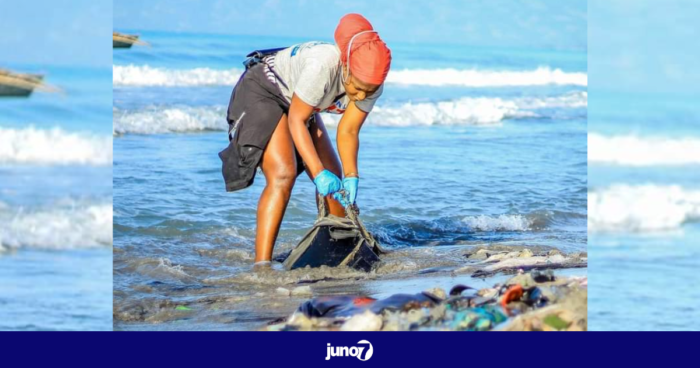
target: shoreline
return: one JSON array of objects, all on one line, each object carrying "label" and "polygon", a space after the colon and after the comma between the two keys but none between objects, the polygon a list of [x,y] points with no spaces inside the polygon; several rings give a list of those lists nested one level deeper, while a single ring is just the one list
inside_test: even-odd
[{"label": "shoreline", "polygon": [[[270,323],[285,320],[302,304],[313,297],[348,295],[358,295],[382,299],[397,293],[414,293],[437,288],[448,290],[459,283],[475,289],[487,289],[511,279],[514,275],[500,272],[482,277],[473,277],[473,272],[465,272],[464,267],[490,266],[507,261],[512,262],[514,253],[528,255],[518,259],[525,260],[546,252],[562,253],[550,247],[537,247],[493,245],[492,261],[484,263],[489,257],[482,259],[485,247],[469,247],[461,251],[474,259],[466,258],[462,267],[423,268],[409,272],[398,272],[379,275],[370,273],[363,277],[362,273],[338,269],[309,269],[294,271],[283,271],[278,263],[270,270],[247,273],[243,276],[204,280],[201,285],[182,285],[168,295],[152,295],[147,298],[128,300],[128,294],[114,290],[114,329],[126,331],[133,330],[254,330],[266,329]],[[576,279],[587,278],[587,264],[585,268],[557,268],[550,271],[557,277]],[[151,285],[131,286],[140,289],[172,288],[161,282],[152,282]],[[493,259],[501,257],[500,261],[494,263]],[[563,256],[571,258],[573,253]],[[328,274],[335,274],[335,279]],[[504,257],[510,253],[511,258]]]}]

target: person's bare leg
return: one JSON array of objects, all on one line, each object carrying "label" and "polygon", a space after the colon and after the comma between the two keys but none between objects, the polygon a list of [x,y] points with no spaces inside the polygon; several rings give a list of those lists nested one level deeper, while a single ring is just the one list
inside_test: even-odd
[{"label": "person's bare leg", "polygon": [[262,157],[261,167],[266,179],[266,185],[262,193],[258,204],[257,215],[256,244],[256,253],[255,262],[270,261],[283,217],[296,179],[297,166],[293,141],[290,133],[286,115],[283,115],[271,137]]},{"label": "person's bare leg", "polygon": [[[332,172],[342,180],[342,165],[334,149],[328,133],[318,113],[315,118],[318,123],[312,121],[310,128],[311,137],[324,168]],[[345,211],[342,205],[330,195],[324,198],[326,207],[334,216],[345,217]],[[306,169],[308,177],[313,181],[313,175]]]}]

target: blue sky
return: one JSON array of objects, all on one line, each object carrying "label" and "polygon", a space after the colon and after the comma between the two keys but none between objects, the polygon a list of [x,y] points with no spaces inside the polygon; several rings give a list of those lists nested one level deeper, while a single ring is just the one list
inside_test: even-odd
[{"label": "blue sky", "polygon": [[111,38],[112,26],[112,0],[71,0],[67,1],[47,0],[0,0],[0,66],[5,65],[50,65],[111,66],[112,60]]},{"label": "blue sky", "polygon": [[585,0],[530,0],[526,1],[506,0],[444,0],[430,1],[386,0],[178,0],[114,0],[114,25],[116,29],[171,31],[247,35],[266,35],[317,38],[330,38],[340,17],[348,13],[357,12],[365,15],[387,41],[412,42],[429,42],[503,47],[529,47],[586,50],[587,7]]}]

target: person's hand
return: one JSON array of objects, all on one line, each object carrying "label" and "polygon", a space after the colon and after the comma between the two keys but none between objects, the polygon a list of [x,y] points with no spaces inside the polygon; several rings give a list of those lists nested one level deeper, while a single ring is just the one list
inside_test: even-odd
[{"label": "person's hand", "polygon": [[339,193],[334,194],[334,198],[337,200],[345,207],[354,204],[356,200],[358,191],[359,177],[348,177],[343,180],[342,184],[345,191],[346,196],[344,197]]},{"label": "person's hand", "polygon": [[324,197],[330,194],[338,192],[342,187],[342,183],[336,175],[329,171],[324,169],[313,180],[319,193]]}]

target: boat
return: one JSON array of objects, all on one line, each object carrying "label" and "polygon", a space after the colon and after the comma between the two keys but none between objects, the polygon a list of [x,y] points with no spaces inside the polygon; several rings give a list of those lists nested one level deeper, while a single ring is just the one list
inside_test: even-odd
[{"label": "boat", "polygon": [[40,74],[24,74],[11,72],[0,68],[0,97],[29,97],[35,89],[51,91],[56,89],[43,83],[44,76]]},{"label": "boat", "polygon": [[124,34],[117,32],[113,32],[113,48],[131,48],[133,44],[142,45],[148,45],[146,42],[140,41],[138,35],[130,35]]}]

